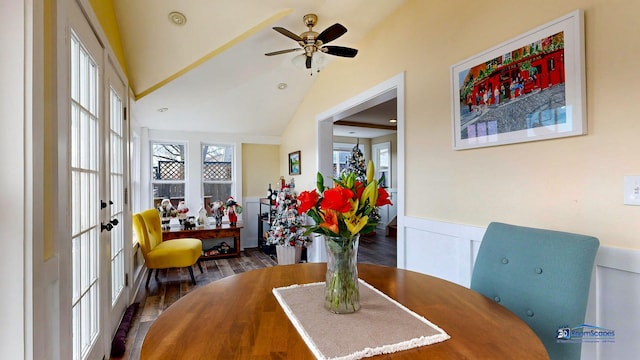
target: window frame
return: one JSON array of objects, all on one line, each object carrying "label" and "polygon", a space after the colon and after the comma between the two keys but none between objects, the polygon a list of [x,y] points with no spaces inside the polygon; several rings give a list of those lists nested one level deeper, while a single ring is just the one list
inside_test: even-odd
[{"label": "window frame", "polygon": [[[150,196],[153,207],[157,207],[156,202],[162,201],[163,197],[156,198],[154,194],[154,184],[183,184],[184,188],[184,193],[181,198],[175,197],[178,199],[187,200],[189,192],[189,147],[187,142],[180,141],[149,140],[149,168],[151,180],[150,183]],[[154,167],[154,145],[157,144],[176,145],[180,145],[184,147],[183,159],[184,163],[184,176],[182,180],[157,180],[153,173]],[[177,207],[177,203],[173,205]]]},{"label": "window frame", "polygon": [[[205,192],[205,184],[230,184],[230,196],[237,200],[238,199],[237,188],[238,190],[236,175],[237,159],[238,155],[237,148],[235,143],[217,142],[200,142],[200,188],[204,205],[208,205],[206,201],[207,195]],[[231,180],[205,180],[204,171],[205,163],[204,146],[215,146],[229,148],[231,151],[231,169],[230,167]],[[228,199],[210,199],[213,201],[220,200],[225,201]]]}]

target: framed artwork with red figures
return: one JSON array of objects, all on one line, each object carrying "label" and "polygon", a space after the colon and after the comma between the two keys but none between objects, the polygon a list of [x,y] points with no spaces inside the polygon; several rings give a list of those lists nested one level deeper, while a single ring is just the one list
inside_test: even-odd
[{"label": "framed artwork with red figures", "polygon": [[508,144],[587,134],[586,115],[584,16],[581,9],[566,15],[456,64],[451,67],[453,144],[455,150]]}]

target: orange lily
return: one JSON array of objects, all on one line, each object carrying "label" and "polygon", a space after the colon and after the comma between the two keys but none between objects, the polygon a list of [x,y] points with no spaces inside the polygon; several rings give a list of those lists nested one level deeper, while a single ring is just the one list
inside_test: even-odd
[{"label": "orange lily", "polygon": [[340,233],[339,232],[338,219],[338,214],[339,213],[334,210],[329,209],[322,213],[321,212],[321,216],[323,220],[323,221],[319,226],[327,229],[331,231],[336,234]]}]

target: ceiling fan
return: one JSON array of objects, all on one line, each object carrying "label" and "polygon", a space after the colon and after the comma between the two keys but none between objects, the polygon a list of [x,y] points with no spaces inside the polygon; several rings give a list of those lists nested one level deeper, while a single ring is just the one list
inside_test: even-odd
[{"label": "ceiling fan", "polygon": [[338,46],[326,46],[324,45],[342,36],[348,30],[342,25],[337,23],[329,27],[320,33],[318,33],[312,30],[316,24],[318,19],[317,15],[313,14],[308,14],[303,16],[303,21],[308,30],[299,35],[281,27],[273,27],[274,30],[296,41],[302,47],[283,50],[267,53],[264,55],[270,56],[283,54],[296,51],[304,50],[306,58],[305,65],[307,69],[311,69],[313,56],[315,52],[319,52],[337,56],[354,58],[359,50],[353,48]]}]

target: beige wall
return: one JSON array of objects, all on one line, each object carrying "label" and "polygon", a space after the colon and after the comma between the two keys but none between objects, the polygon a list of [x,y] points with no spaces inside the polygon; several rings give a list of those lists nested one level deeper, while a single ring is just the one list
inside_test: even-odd
[{"label": "beige wall", "polygon": [[[406,183],[406,216],[481,226],[497,221],[590,234],[599,237],[603,244],[640,249],[640,207],[623,206],[623,175],[640,175],[640,152],[638,108],[640,73],[637,66],[640,50],[636,36],[640,31],[640,23],[635,17],[640,11],[640,2],[633,0],[549,0],[529,1],[497,0],[481,4],[473,0],[428,1],[410,0],[356,46],[360,51],[356,59],[339,59],[324,70],[298,110],[284,134],[280,151],[281,171],[287,166],[284,160],[287,152],[300,149],[305,159],[316,158],[315,116],[385,80],[404,71],[406,96],[405,173],[397,176]],[[584,136],[462,151],[452,151],[449,66],[579,8],[585,10],[588,135]],[[299,190],[313,187],[315,171],[307,160],[305,168],[297,181]]]},{"label": "beige wall", "polygon": [[[243,198],[254,197],[264,197],[270,182],[274,188],[278,188],[276,184],[278,182],[281,175],[285,176],[285,172],[280,172],[279,164],[280,150],[280,145],[243,144],[242,148],[243,156],[242,162],[243,182]],[[284,177],[286,178],[288,183],[288,177]]]}]

